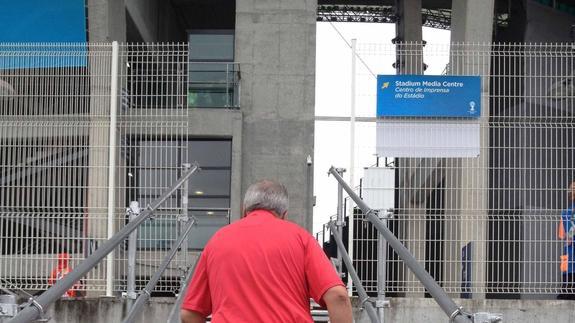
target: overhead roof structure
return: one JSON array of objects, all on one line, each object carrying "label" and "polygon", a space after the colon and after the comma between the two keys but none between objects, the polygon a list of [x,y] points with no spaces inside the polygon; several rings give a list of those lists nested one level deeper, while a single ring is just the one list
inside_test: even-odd
[{"label": "overhead roof structure", "polygon": [[[339,0],[318,0],[318,8],[317,21],[344,22],[390,23],[396,23],[398,18],[395,12],[395,0],[353,0],[349,1]],[[428,27],[443,29],[450,29],[451,21],[451,0],[422,0],[422,25]],[[498,26],[507,26],[509,15],[509,9],[508,0],[497,1],[496,8],[496,18]]]}]

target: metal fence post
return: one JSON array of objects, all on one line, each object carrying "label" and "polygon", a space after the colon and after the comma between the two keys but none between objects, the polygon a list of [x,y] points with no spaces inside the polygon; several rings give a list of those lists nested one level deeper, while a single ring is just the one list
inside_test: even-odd
[{"label": "metal fence post", "polygon": [[[188,223],[189,219],[189,181],[186,181],[182,186],[181,195],[181,199],[182,211],[181,215],[178,219],[181,224],[180,226],[180,234],[184,234],[183,233],[185,229],[183,224]],[[186,235],[182,244],[181,251],[183,252],[184,262],[187,265],[188,261],[189,235]],[[190,163],[185,163],[182,165],[185,171],[188,171],[192,165]]]},{"label": "metal fence post", "polygon": [[[111,75],[110,79],[111,83],[110,94],[110,114],[109,137],[108,185],[108,197],[107,236],[108,240],[115,235],[115,224],[114,213],[115,203],[116,153],[117,146],[116,142],[117,122],[117,110],[118,74],[119,48],[118,41],[112,42],[112,54]],[[114,266],[114,250],[107,256],[106,275],[106,296],[113,296]]]},{"label": "metal fence post", "polygon": [[[344,220],[343,216],[344,212],[343,197],[343,187],[338,183],[337,207],[337,211],[336,226],[339,236],[343,238],[343,228]],[[343,275],[343,268],[341,252],[337,248],[337,270],[340,275]],[[343,176],[343,173],[347,170],[344,168],[337,168],[336,170],[340,176]]]},{"label": "metal fence post", "polygon": [[[387,259],[387,250],[388,246],[387,242],[381,233],[378,230],[378,247],[377,270],[377,297],[376,306],[378,313],[380,323],[384,323],[384,309],[389,303],[385,298],[386,271],[387,269],[386,263]],[[387,228],[387,220],[391,214],[386,211],[379,211],[379,217]]]}]

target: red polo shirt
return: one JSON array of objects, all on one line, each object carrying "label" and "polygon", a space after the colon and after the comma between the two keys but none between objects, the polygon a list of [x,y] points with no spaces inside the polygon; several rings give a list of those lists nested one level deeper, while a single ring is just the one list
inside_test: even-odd
[{"label": "red polo shirt", "polygon": [[263,210],[257,210],[250,213],[244,218],[219,230],[207,244],[200,258],[181,308],[201,313],[206,316],[212,313],[212,322],[217,323],[230,322],[237,323],[276,322],[280,323],[297,322],[313,322],[310,313],[309,301],[310,297],[323,306],[322,296],[329,288],[339,285],[344,286],[333,266],[324,253],[315,239],[304,229],[291,222],[277,218],[270,212]]}]

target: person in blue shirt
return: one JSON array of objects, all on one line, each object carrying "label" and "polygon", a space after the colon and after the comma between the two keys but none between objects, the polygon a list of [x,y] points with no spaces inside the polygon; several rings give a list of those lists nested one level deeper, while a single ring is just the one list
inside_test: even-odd
[{"label": "person in blue shirt", "polygon": [[570,206],[562,211],[560,221],[558,228],[558,238],[562,241],[563,249],[560,258],[560,268],[562,276],[562,285],[561,292],[558,296],[558,299],[566,299],[575,300],[575,249],[573,244],[573,240],[575,236],[575,181],[571,183],[569,192]]}]

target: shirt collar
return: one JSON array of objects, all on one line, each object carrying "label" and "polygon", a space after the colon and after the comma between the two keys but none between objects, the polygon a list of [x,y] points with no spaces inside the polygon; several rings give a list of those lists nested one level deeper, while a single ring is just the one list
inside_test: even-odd
[{"label": "shirt collar", "polygon": [[250,212],[246,215],[246,217],[257,216],[272,217],[276,218],[276,216],[270,211],[262,209],[257,209]]}]

